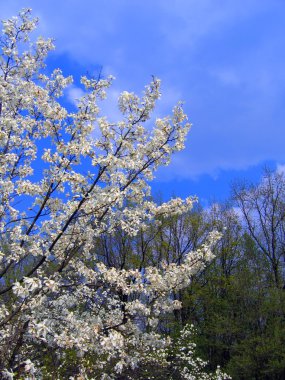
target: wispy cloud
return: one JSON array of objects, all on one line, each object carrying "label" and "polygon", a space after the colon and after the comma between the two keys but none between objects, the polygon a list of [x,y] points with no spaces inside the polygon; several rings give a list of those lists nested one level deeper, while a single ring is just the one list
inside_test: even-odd
[{"label": "wispy cloud", "polygon": [[285,176],[285,164],[277,164],[277,168],[276,169],[277,173],[284,174]]},{"label": "wispy cloud", "polygon": [[85,93],[84,92],[82,89],[74,85],[72,85],[68,87],[66,91],[66,95],[69,102],[74,105],[77,105],[80,98],[84,96]]}]

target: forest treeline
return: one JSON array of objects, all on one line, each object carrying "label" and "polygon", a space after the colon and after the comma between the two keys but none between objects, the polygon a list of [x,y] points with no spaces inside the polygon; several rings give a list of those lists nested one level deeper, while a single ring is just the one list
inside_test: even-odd
[{"label": "forest treeline", "polygon": [[[205,243],[210,232],[216,230],[223,235],[214,247],[215,258],[198,273],[194,274],[188,287],[171,295],[172,299],[182,304],[181,308],[170,312],[166,309],[164,314],[157,316],[157,332],[173,338],[173,345],[168,354],[178,358],[183,347],[193,348],[194,355],[208,362],[206,370],[210,372],[220,366],[222,371],[237,380],[281,380],[285,378],[285,204],[285,174],[272,171],[266,169],[261,180],[257,185],[240,182],[233,185],[231,199],[223,203],[215,203],[204,209],[198,202],[192,210],[182,214],[165,218],[161,217],[140,230],[138,234],[133,236],[119,228],[112,234],[104,233],[99,236],[93,246],[89,266],[93,266],[92,262],[103,262],[107,267],[122,270],[135,269],[142,273],[149,266],[161,268],[166,264],[174,263],[180,265],[189,252],[198,250]],[[177,380],[182,380],[180,362],[175,366],[161,365],[161,358],[157,358],[157,365],[144,363],[133,369],[126,369],[115,379],[120,380],[131,378],[164,380],[169,378]],[[52,349],[47,348],[39,355],[44,355],[43,359],[50,371],[45,378],[52,378],[53,373],[58,373],[57,363],[58,359]],[[65,372],[60,375],[66,378],[75,373],[76,353],[75,349],[65,350]],[[8,278],[19,275],[19,271],[25,273],[33,263],[24,260]],[[131,301],[126,294],[119,294],[124,304]],[[192,332],[181,336],[181,331],[193,325]],[[149,327],[140,321],[142,330],[147,331]],[[90,357],[90,361],[97,361],[96,357]]]},{"label": "forest treeline", "polygon": [[[119,230],[114,236],[104,235],[100,237],[94,249],[97,257],[110,267],[123,268],[143,268],[149,265],[160,266],[164,263],[180,263],[189,251],[198,249],[205,240],[209,231],[216,229],[222,233],[222,237],[216,245],[214,261],[198,274],[193,277],[191,284],[187,289],[172,295],[176,299],[182,302],[183,307],[160,321],[158,327],[161,331],[171,335],[174,339],[183,326],[193,323],[196,333],[194,339],[199,356],[209,362],[209,369],[213,370],[218,365],[234,379],[272,379],[280,380],[285,378],[285,275],[284,271],[285,249],[285,174],[265,170],[260,183],[255,185],[244,183],[235,184],[232,189],[232,197],[230,201],[222,204],[216,203],[206,209],[198,205],[191,211],[179,216],[159,220],[148,229],[140,232],[137,236],[131,237]],[[148,369],[138,369],[137,378],[151,374],[155,379],[166,379],[167,371],[152,367]]]}]

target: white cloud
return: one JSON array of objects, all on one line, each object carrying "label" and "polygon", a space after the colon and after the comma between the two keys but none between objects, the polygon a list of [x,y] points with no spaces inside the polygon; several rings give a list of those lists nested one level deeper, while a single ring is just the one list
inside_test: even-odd
[{"label": "white cloud", "polygon": [[276,169],[277,173],[279,173],[285,175],[285,164],[277,164],[277,168]]},{"label": "white cloud", "polygon": [[241,83],[241,78],[236,69],[232,68],[221,68],[219,69],[213,70],[213,76],[217,78],[223,85],[230,86],[239,86]]},{"label": "white cloud", "polygon": [[160,6],[172,19],[176,20],[175,26],[170,28],[169,17],[164,17],[161,26],[163,32],[170,42],[175,48],[180,47],[188,48],[194,47],[206,37],[212,34],[222,34],[228,27],[241,22],[245,19],[251,16],[252,12],[262,12],[268,5],[257,0],[248,0],[247,2],[231,1],[226,1],[216,2],[212,0],[189,0],[191,1],[180,0],[170,1],[160,0]]},{"label": "white cloud", "polygon": [[74,86],[76,85],[70,85],[66,90],[66,95],[68,100],[71,104],[76,105],[78,104],[78,100],[82,97],[83,97],[85,93],[84,92],[81,88]]},{"label": "white cloud", "polygon": [[115,85],[107,90],[107,99],[101,102],[100,101],[101,115],[107,117],[108,121],[112,123],[120,121],[122,119],[122,115],[118,107],[118,99],[121,92],[123,92],[119,90],[121,89],[115,88]]}]

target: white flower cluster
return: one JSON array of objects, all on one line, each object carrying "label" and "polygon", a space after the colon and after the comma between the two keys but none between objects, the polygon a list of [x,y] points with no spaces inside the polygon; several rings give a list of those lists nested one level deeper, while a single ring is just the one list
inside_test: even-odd
[{"label": "white flower cluster", "polygon": [[194,325],[186,325],[180,333],[180,335],[176,343],[176,346],[174,350],[174,358],[173,363],[176,368],[179,364],[183,368],[181,372],[182,379],[189,380],[197,379],[206,380],[228,380],[232,378],[220,370],[218,366],[215,372],[216,373],[208,374],[204,371],[208,363],[194,356],[195,349],[196,345],[191,342],[194,334]]}]

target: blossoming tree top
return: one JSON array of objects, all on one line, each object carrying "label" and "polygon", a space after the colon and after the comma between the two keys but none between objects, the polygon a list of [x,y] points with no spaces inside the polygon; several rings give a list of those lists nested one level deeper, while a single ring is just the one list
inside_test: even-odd
[{"label": "blossoming tree top", "polygon": [[160,315],[180,307],[180,303],[171,297],[171,293],[188,285],[193,274],[200,270],[212,256],[210,247],[217,237],[215,233],[209,236],[209,242],[196,251],[188,254],[181,265],[174,264],[126,270],[106,266],[91,253],[98,236],[104,233],[111,234],[118,229],[135,236],[140,229],[147,229],[150,223],[159,216],[180,214],[190,209],[195,199],[190,197],[183,201],[177,198],[158,206],[150,200],[150,188],[148,183],[159,166],[168,164],[172,153],[182,149],[189,124],[180,104],[174,107],[172,116],[154,120],[152,130],[144,125],[150,119],[156,103],[160,96],[160,81],[156,78],[146,87],[142,97],[125,91],[119,96],[118,105],[123,118],[114,124],[100,113],[99,103],[105,99],[113,78],[94,79],[83,76],[81,82],[86,92],[78,101],[76,112],[70,112],[59,103],[65,88],[72,83],[72,77],[64,77],[60,69],[56,69],[49,76],[44,73],[44,59],[54,47],[51,39],[38,38],[34,43],[30,43],[30,34],[37,25],[37,20],[30,17],[30,10],[23,10],[18,16],[3,22],[3,33],[0,41],[2,52],[0,59],[0,340],[0,372],[8,378],[26,373],[32,378],[49,378],[47,365],[43,358],[48,350],[53,350],[61,367],[65,367],[67,351],[76,353],[76,373],[84,378],[113,378],[125,368],[133,368],[145,360],[153,360],[153,351],[162,352],[169,343],[169,339],[159,334],[157,324]]}]

